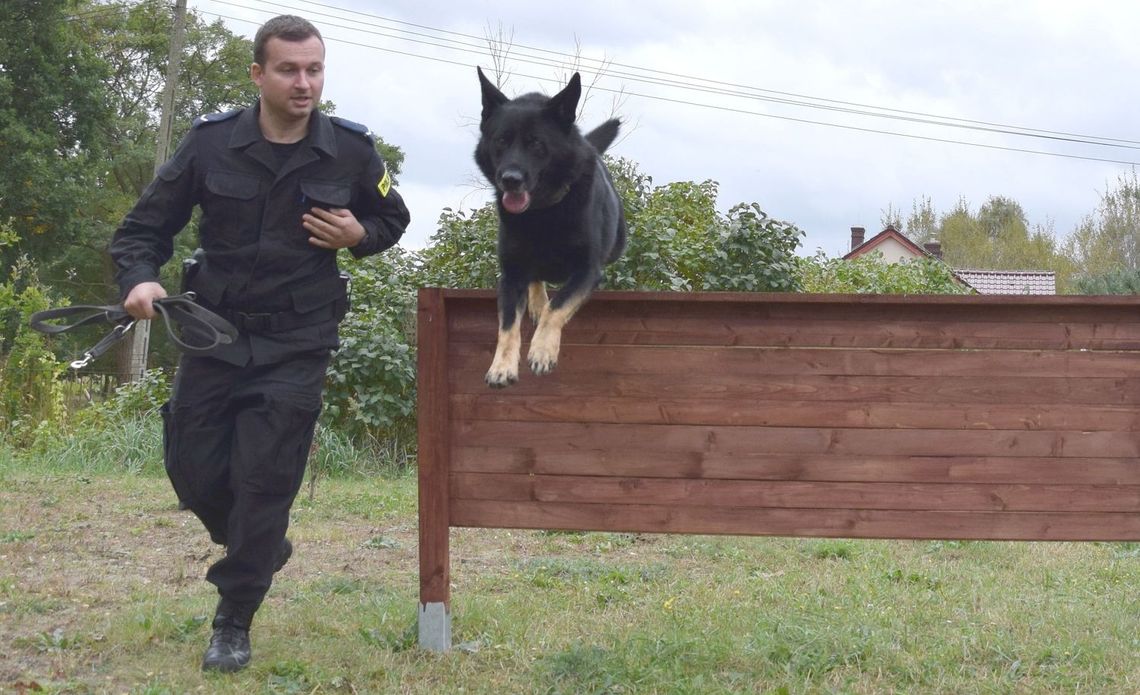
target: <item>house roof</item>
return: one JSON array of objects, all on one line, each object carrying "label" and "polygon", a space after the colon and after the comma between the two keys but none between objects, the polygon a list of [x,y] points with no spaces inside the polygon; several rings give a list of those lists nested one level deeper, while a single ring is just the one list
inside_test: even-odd
[{"label": "house roof", "polygon": [[852,250],[844,256],[843,260],[853,259],[874,251],[880,246],[890,240],[894,240],[916,256],[920,258],[929,255],[924,249],[892,227],[889,226],[881,232]]},{"label": "house roof", "polygon": [[954,273],[983,295],[1012,294],[1041,295],[1056,295],[1055,273],[1051,271],[1014,271],[955,269]]}]

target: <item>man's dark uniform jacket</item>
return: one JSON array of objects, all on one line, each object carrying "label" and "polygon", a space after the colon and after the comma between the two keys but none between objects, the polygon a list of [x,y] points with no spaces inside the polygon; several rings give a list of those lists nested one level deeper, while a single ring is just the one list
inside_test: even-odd
[{"label": "man's dark uniform jacket", "polygon": [[159,268],[173,256],[173,238],[188,222],[195,204],[202,209],[198,236],[205,255],[187,287],[198,294],[198,301],[236,323],[241,335],[233,344],[216,347],[210,355],[235,365],[272,363],[294,355],[338,347],[337,324],[346,307],[346,287],[338,272],[336,252],[311,245],[301,217],[313,207],[350,209],[367,233],[363,240],[349,251],[357,258],[381,252],[397,243],[410,219],[406,206],[393,188],[366,127],[313,111],[308,133],[286,161],[279,162],[273,146],[262,137],[257,123],[259,106],[198,118],[172,158],[166,162],[117,230],[110,247],[123,297],[140,282],[158,281]]}]

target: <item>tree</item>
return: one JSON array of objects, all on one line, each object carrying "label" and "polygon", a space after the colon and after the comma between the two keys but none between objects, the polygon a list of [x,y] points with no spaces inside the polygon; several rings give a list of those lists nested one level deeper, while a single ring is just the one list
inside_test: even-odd
[{"label": "tree", "polygon": [[63,0],[45,0],[38,2],[6,3],[0,14],[0,220],[10,220],[19,242],[0,250],[0,279],[8,278],[17,258],[26,255],[41,259],[68,252],[72,243],[86,231],[86,217],[76,212],[87,208],[91,191],[98,187],[98,165],[104,157],[109,141],[105,134],[115,115],[104,97],[103,82],[110,76],[107,67],[67,13],[74,7]]},{"label": "tree", "polygon": [[901,211],[893,206],[893,204],[888,204],[887,208],[881,211],[880,223],[882,229],[891,228],[901,231],[904,227]]},{"label": "tree", "polygon": [[1140,294],[1140,270],[1121,269],[1098,275],[1080,276],[1076,282],[1076,293],[1092,295],[1115,295]]},{"label": "tree", "polygon": [[[906,233],[920,245],[929,242],[938,241],[938,221],[930,197],[925,197],[912,203],[912,211],[905,224]],[[901,230],[905,228],[900,226],[895,228]]]},{"label": "tree", "polygon": [[1051,227],[1030,227],[1023,209],[1016,201],[1002,196],[992,196],[974,213],[965,199],[960,199],[952,210],[938,218],[929,197],[916,201],[902,231],[919,245],[932,241],[940,241],[944,261],[952,267],[961,268],[999,270],[1049,270],[1056,273],[1059,287],[1065,288],[1071,286],[1072,265],[1060,250]]},{"label": "tree", "polygon": [[1108,188],[1102,196],[1096,212],[1084,218],[1065,243],[1065,252],[1073,261],[1079,274],[1085,277],[1105,276],[1121,270],[1140,270],[1140,182],[1134,169],[1119,176],[1115,186]]},{"label": "tree", "polygon": [[[159,95],[163,84],[172,13],[166,3],[102,4],[90,0],[20,3],[0,14],[0,184],[0,213],[0,219],[14,218],[20,242],[4,251],[6,268],[14,257],[25,254],[35,259],[46,281],[73,300],[106,300],[115,294],[104,252],[112,230],[153,174]],[[173,119],[182,133],[198,113],[249,104],[255,93],[247,77],[250,43],[229,33],[219,21],[207,26],[195,13],[188,18],[187,53]]]},{"label": "tree", "polygon": [[[126,5],[94,5],[103,9],[88,16],[84,29],[111,71],[112,77],[106,85],[108,99],[117,114],[107,138],[115,144],[108,184],[133,201],[153,177],[155,144],[160,112],[159,101],[164,84],[173,16],[172,9],[167,3],[138,3]],[[208,24],[195,11],[187,12],[184,48],[172,116],[173,142],[180,140],[195,118],[201,115],[250,105],[256,101],[257,90],[248,77],[253,45],[249,40],[231,33],[220,20]]]}]

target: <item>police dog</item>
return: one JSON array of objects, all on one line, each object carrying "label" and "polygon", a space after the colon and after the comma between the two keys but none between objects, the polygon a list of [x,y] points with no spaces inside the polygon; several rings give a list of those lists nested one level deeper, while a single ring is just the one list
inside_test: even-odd
[{"label": "police dog", "polygon": [[[581,93],[581,78],[576,72],[564,89],[551,98],[534,92],[510,100],[477,69],[482,91],[480,138],[475,151],[476,164],[496,190],[499,222],[498,247],[500,274],[498,293],[499,332],[495,355],[484,381],[493,388],[507,387],[518,380],[523,312],[527,309],[536,326],[527,359],[534,374],[547,374],[557,365],[562,329],[600,282],[604,266],[619,258],[626,244],[626,227],[622,204],[601,155],[617,137],[620,121],[612,118],[583,137],[574,122]],[[548,298],[547,282],[562,284],[552,300]]]}]

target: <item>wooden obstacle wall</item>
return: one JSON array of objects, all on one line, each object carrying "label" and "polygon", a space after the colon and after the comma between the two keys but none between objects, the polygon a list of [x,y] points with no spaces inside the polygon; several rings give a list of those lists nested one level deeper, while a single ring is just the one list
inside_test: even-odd
[{"label": "wooden obstacle wall", "polygon": [[497,392],[483,383],[497,333],[493,292],[425,289],[419,297],[419,437],[421,604],[449,605],[449,527],[475,527],[905,539],[1140,540],[1140,358],[1140,297],[932,296],[755,294],[597,293],[566,327],[556,372],[539,378],[522,365],[519,384]]}]

